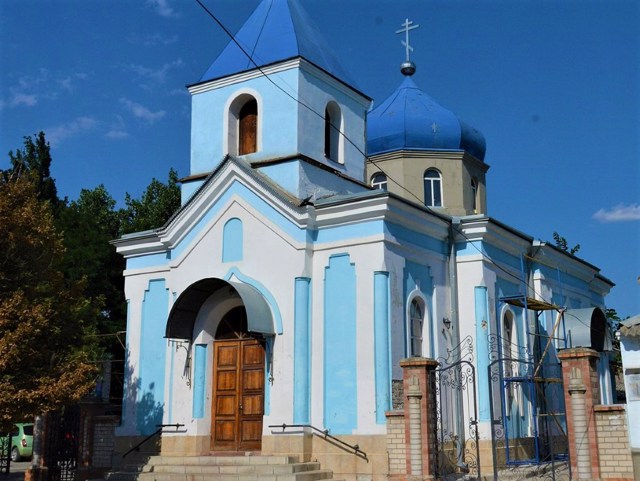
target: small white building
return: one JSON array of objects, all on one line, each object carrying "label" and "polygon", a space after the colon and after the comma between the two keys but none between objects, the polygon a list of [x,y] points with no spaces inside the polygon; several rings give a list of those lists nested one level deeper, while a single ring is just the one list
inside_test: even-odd
[{"label": "small white building", "polygon": [[[180,433],[162,435],[163,453],[200,454],[229,451],[285,452],[293,449],[318,459],[317,446],[295,447],[271,425],[312,425],[367,450],[370,462],[361,468],[376,476],[387,474],[387,418],[402,375],[399,360],[417,356],[439,359],[443,367],[465,359],[475,367],[476,415],[468,404],[452,401],[448,420],[464,432],[477,425],[481,443],[490,443],[498,410],[513,439],[536,438],[537,394],[528,388],[532,369],[553,363],[556,349],[571,345],[583,329],[604,340],[606,336],[598,314],[612,285],[595,266],[487,216],[485,142],[482,135],[420,90],[406,64],[397,90],[370,112],[371,101],[334,59],[314,25],[295,0],[264,0],[235,36],[240,45],[254,56],[251,62],[234,41],[229,43],[200,80],[188,88],[192,98],[191,173],[182,182],[183,206],[163,227],[122,237],[113,243],[126,259],[125,288],[128,307],[126,387],[120,438],[137,438],[155,432],[157,424],[184,424]],[[527,367],[499,371],[511,380],[496,391],[488,374],[493,362],[507,357]],[[568,309],[589,309],[586,323],[572,325],[556,313]]]},{"label": "small white building", "polygon": [[634,472],[637,478],[640,474],[640,314],[620,323],[619,337],[623,368],[624,384],[626,394],[629,438],[634,464]]}]

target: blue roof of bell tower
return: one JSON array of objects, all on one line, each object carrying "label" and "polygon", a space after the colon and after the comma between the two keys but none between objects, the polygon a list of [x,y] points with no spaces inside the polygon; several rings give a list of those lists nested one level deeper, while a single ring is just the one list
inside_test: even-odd
[{"label": "blue roof of bell tower", "polygon": [[400,86],[383,102],[367,114],[367,154],[372,155],[401,150],[460,150],[467,151],[479,160],[484,161],[486,146],[484,137],[480,132],[462,121],[452,112],[438,104],[435,100],[418,88],[408,73]]},{"label": "blue roof of bell tower", "polygon": [[235,39],[251,57],[253,61],[231,40],[198,82],[203,82],[232,75],[298,57],[302,57],[346,84],[356,89],[356,85],[340,65],[315,27],[307,14],[295,0],[263,0],[235,35]]}]

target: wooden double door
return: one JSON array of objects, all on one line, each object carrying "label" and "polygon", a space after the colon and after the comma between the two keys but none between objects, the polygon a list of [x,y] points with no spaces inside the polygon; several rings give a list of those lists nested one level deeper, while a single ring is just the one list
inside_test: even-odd
[{"label": "wooden double door", "polygon": [[249,339],[215,340],[214,348],[211,447],[212,451],[253,451],[261,449],[262,425],[264,410],[265,354],[263,342],[249,337]]}]

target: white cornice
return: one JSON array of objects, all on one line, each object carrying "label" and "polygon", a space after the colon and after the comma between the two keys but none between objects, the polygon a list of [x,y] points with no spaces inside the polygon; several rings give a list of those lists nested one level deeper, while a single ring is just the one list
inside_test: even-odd
[{"label": "white cornice", "polygon": [[188,87],[189,94],[194,95],[214,90],[265,76],[269,76],[297,68],[310,74],[342,92],[361,104],[365,107],[370,106],[371,100],[362,94],[346,85],[313,64],[301,57],[297,57],[286,61],[240,73],[226,77],[205,82]]}]

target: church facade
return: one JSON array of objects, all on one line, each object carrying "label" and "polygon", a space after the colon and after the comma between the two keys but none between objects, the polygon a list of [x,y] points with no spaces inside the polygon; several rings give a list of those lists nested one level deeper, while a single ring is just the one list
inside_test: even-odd
[{"label": "church facade", "polygon": [[388,475],[388,414],[403,402],[401,359],[430,357],[444,365],[465,359],[475,368],[476,415],[460,402],[458,419],[472,419],[480,442],[491,443],[494,406],[504,412],[519,438],[535,436],[534,401],[522,385],[507,388],[507,397],[496,396],[487,372],[492,361],[505,357],[539,364],[563,347],[587,344],[601,352],[600,374],[607,383],[607,341],[596,341],[604,326],[599,312],[612,285],[593,265],[487,216],[485,141],[481,134],[420,90],[406,67],[398,89],[376,107],[330,54],[314,25],[295,0],[264,0],[199,81],[188,88],[192,98],[191,172],[182,182],[183,206],[164,226],[150,231],[127,235],[113,242],[126,261],[125,288],[128,303],[126,388],[119,438],[135,440],[154,432],[158,425],[181,424],[180,429],[162,435],[162,453],[188,455],[233,452],[291,453],[332,463],[322,440],[307,435],[311,425],[367,451],[367,463],[358,458],[345,474]]}]

